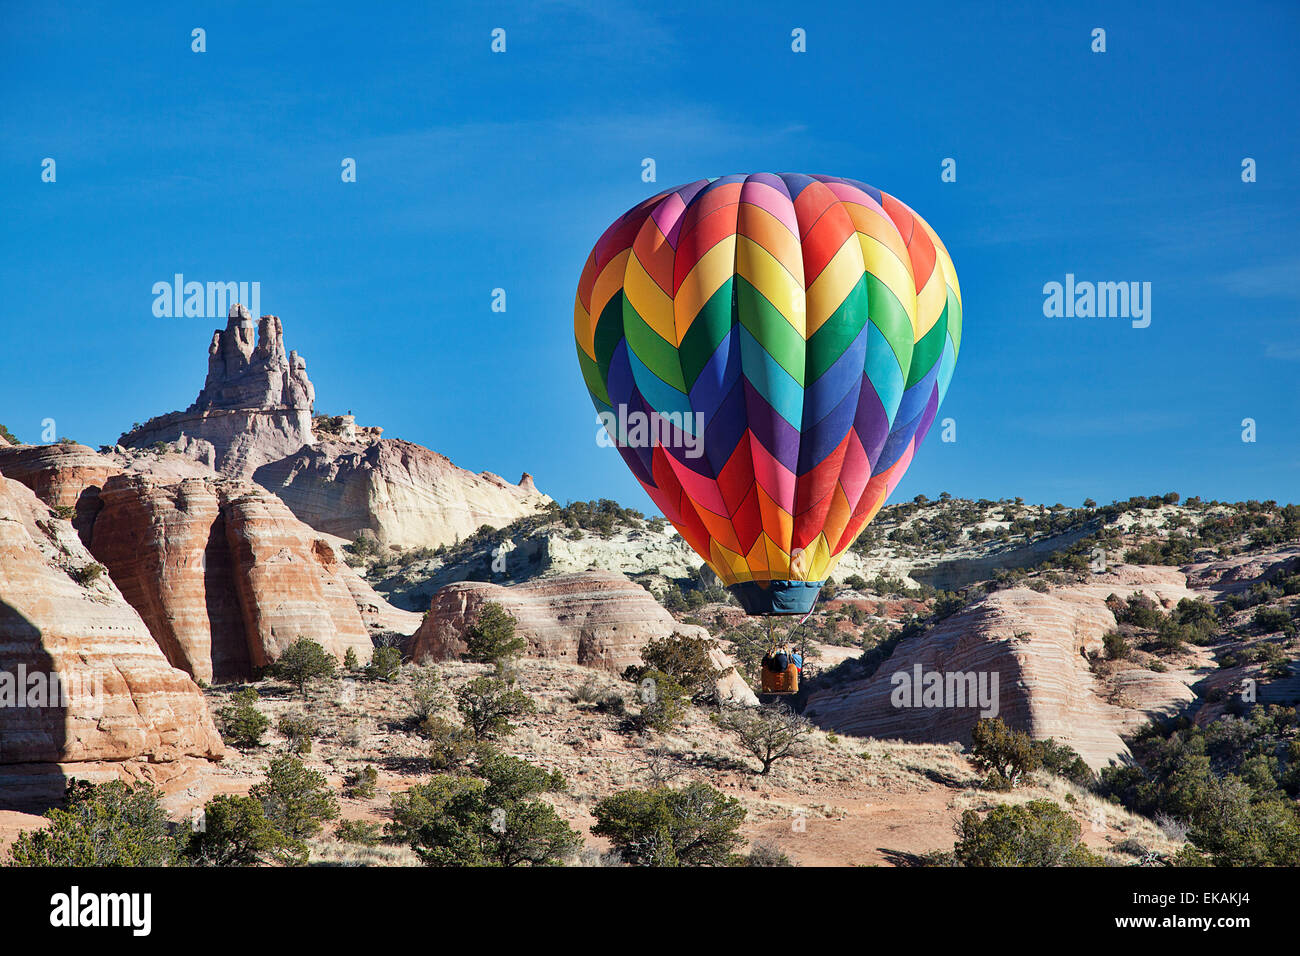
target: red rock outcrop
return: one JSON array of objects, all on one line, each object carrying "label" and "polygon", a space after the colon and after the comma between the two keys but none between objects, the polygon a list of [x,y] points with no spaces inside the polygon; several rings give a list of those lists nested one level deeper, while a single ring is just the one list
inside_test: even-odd
[{"label": "red rock outcrop", "polygon": [[490,472],[475,474],[456,466],[446,457],[414,443],[396,439],[382,439],[368,444],[322,441],[258,469],[253,479],[281,498],[300,519],[318,530],[352,540],[361,531],[370,531],[381,544],[405,547],[446,545],[473,534],[482,526],[502,527],[519,518],[532,514],[552,499],[538,492],[526,473],[517,486]]},{"label": "red rock outcrop", "polygon": [[[602,571],[538,578],[509,588],[485,582],[462,582],[444,587],[434,597],[429,611],[411,643],[411,657],[418,662],[454,659],[466,652],[463,636],[485,603],[497,602],[516,619],[516,632],[527,640],[526,656],[575,663],[616,673],[641,662],[640,651],[648,642],[678,633],[709,637],[702,627],[677,623],[649,592],[620,574]],[[714,663],[726,672],[719,683],[719,694],[737,702],[756,703],[756,699],[720,649]]]},{"label": "red rock outcrop", "polygon": [[236,586],[242,608],[252,665],[264,667],[300,636],[317,640],[330,652],[341,658],[350,647],[363,662],[373,653],[368,631],[344,578],[352,570],[334,560],[334,551],[299,522],[277,498],[261,489],[246,485],[222,493],[226,535],[236,573]]},{"label": "red rock outcrop", "polygon": [[95,557],[105,565],[127,601],[137,610],[171,663],[208,683],[247,678],[253,669],[219,493],[213,482],[190,478],[175,484],[162,484],[142,475],[120,475],[109,479],[100,494],[102,507],[94,525],[90,548]]},{"label": "red rock outcrop", "polygon": [[[66,522],[60,521],[23,484],[0,477],[0,704],[0,765],[57,764],[129,760],[164,763],[192,758],[218,758],[224,751],[200,691],[187,674],[169,665],[138,613],[127,603],[107,575],[96,575],[96,563]],[[39,777],[38,773],[6,767],[5,775]],[[40,687],[46,692],[44,699],[34,696]]]},{"label": "red rock outcrop", "polygon": [[1116,566],[1085,584],[1051,589],[1047,594],[1024,588],[999,591],[937,625],[925,634],[902,643],[871,677],[811,693],[803,712],[823,727],[848,734],[916,742],[970,742],[970,730],[981,715],[980,708],[949,695],[937,706],[926,706],[919,689],[912,706],[903,706],[902,688],[912,686],[918,666],[922,675],[937,672],[956,689],[959,675],[973,675],[990,689],[997,675],[996,717],[1038,739],[1052,737],[1073,747],[1094,769],[1129,753],[1120,736],[1158,714],[1172,714],[1196,697],[1188,686],[1201,676],[1187,671],[1153,672],[1132,667],[1104,679],[1091,673],[1086,655],[1102,650],[1102,636],[1117,625],[1104,600],[1111,592],[1124,596],[1140,590],[1167,608],[1194,595],[1177,569]]},{"label": "red rock outcrop", "polygon": [[98,492],[107,478],[121,470],[115,463],[86,446],[72,443],[0,447],[0,473],[27,486],[43,501],[53,508],[73,508],[75,513],[74,525],[84,538],[98,510]]},{"label": "red rock outcrop", "polygon": [[241,679],[276,659],[281,651],[300,636],[313,639],[340,658],[351,648],[363,662],[373,652],[368,630],[348,582],[356,573],[338,561],[334,551],[271,495],[251,484],[192,478],[170,485],[140,474],[110,477],[101,493],[102,508],[92,531],[91,549],[150,627],[171,662],[204,681]]}]

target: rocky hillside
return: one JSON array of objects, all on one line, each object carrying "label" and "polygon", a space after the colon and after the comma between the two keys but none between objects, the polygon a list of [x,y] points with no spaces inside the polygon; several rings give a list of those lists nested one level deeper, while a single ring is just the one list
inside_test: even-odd
[{"label": "rocky hillside", "polygon": [[382,439],[382,427],[356,425],[353,416],[315,415],[315,387],[306,374],[306,360],[295,351],[286,351],[283,327],[277,315],[255,319],[241,304],[231,307],[225,330],[215,330],[208,352],[208,375],[197,398],[187,409],[158,416],[123,433],[116,447],[118,455],[129,456],[129,449],[173,450],[201,462],[223,477],[251,479],[276,494],[301,521],[322,532],[352,539],[360,534],[383,546],[436,547],[469,535],[484,526],[497,527],[535,512],[551,500],[537,490],[527,474],[515,485],[490,472],[475,474],[458,467],[442,455],[407,441]]}]

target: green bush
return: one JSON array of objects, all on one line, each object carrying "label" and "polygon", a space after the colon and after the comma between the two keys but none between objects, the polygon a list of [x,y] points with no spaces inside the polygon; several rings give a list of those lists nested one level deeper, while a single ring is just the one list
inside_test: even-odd
[{"label": "green bush", "polygon": [[382,840],[382,833],[378,824],[370,823],[358,820],[343,820],[336,826],[335,833],[336,838],[342,842],[365,846],[377,846]]},{"label": "green bush", "polygon": [[419,732],[430,740],[429,760],[431,769],[436,772],[457,773],[462,771],[474,754],[476,746],[476,739],[472,733],[464,727],[435,715],[430,715],[420,724]]},{"label": "green bush", "polygon": [[500,660],[516,657],[526,649],[526,640],[521,636],[516,635],[516,621],[499,603],[489,602],[483,605],[474,623],[466,629],[465,640],[467,648],[465,659],[480,663],[493,663]]},{"label": "green bush", "polygon": [[218,718],[224,740],[242,749],[262,746],[262,738],[270,723],[270,719],[256,708],[256,703],[260,698],[257,689],[251,686],[241,689],[232,696],[232,702],[218,711]]},{"label": "green bush", "polygon": [[300,862],[306,862],[306,850],[301,841],[320,832],[323,822],[337,818],[339,812],[337,800],[330,790],[323,774],[310,770],[296,757],[287,756],[273,760],[266,769],[264,780],[251,788],[250,796],[259,801],[269,822],[286,837],[297,845],[293,857]]},{"label": "green bush", "polygon": [[1103,637],[1103,645],[1106,658],[1110,660],[1124,660],[1130,656],[1131,648],[1124,636],[1119,631],[1111,630],[1105,633]]},{"label": "green bush", "polygon": [[954,847],[953,857],[956,865],[968,867],[1045,867],[1101,865],[1101,860],[1080,842],[1081,827],[1073,817],[1051,801],[1037,800],[1021,805],[998,805],[982,818],[975,810],[964,811],[958,829],[958,840]]},{"label": "green bush", "polygon": [[693,696],[712,695],[714,684],[721,672],[714,664],[710,656],[714,643],[707,639],[675,633],[670,636],[650,641],[641,651],[642,665],[628,667],[623,674],[624,678],[637,684],[654,671],[666,675]]},{"label": "green bush", "polygon": [[533,797],[565,788],[563,776],[541,770],[517,758],[493,753],[486,757],[479,770],[483,777],[435,775],[430,781],[393,796],[393,821],[388,830],[395,838],[408,843],[426,865],[438,866],[481,866],[558,865],[582,844],[579,835],[559,816],[550,804]]},{"label": "green bush", "polygon": [[989,785],[996,789],[1012,789],[1023,774],[1037,769],[1041,761],[1041,753],[1029,735],[1021,731],[1011,731],[1000,718],[978,720],[972,731],[972,762],[979,769],[989,773]]},{"label": "green bush", "polygon": [[255,866],[281,858],[294,859],[300,850],[267,819],[262,804],[252,796],[218,795],[204,806],[201,828],[191,834],[185,848],[185,856],[192,864],[208,866]]},{"label": "green bush", "polygon": [[367,765],[344,776],[344,796],[351,798],[369,798],[375,795],[378,778],[378,771],[373,765]]},{"label": "green bush", "polygon": [[67,809],[50,809],[44,814],[50,825],[42,829],[26,831],[20,834],[9,849],[9,866],[109,867],[164,866],[176,861],[178,848],[170,832],[167,816],[159,803],[159,792],[146,783],[131,785],[118,781],[95,785],[73,779],[67,785]]},{"label": "green bush", "polygon": [[738,831],[747,814],[740,802],[702,783],[692,783],[679,791],[662,787],[646,790],[632,790],[616,793],[599,801],[592,810],[597,823],[591,830],[594,835],[607,837],[626,863],[645,866],[724,866],[730,863],[735,849],[741,841]]},{"label": "green bush", "polygon": [[511,688],[507,681],[494,677],[479,677],[473,679],[459,689],[456,695],[458,709],[467,727],[476,739],[490,739],[511,734],[517,728],[509,721],[513,718],[535,712],[535,706],[532,701],[523,691]]},{"label": "green bush", "polygon": [[274,675],[283,680],[296,686],[301,694],[305,695],[307,685],[313,680],[333,678],[337,671],[337,661],[316,641],[300,637],[284,650],[271,669]]},{"label": "green bush", "polygon": [[387,646],[375,649],[371,660],[365,668],[365,674],[368,680],[377,681],[392,682],[399,676],[402,662],[401,651],[395,647]]},{"label": "green bush", "polygon": [[685,687],[673,678],[660,671],[652,669],[643,672],[639,682],[639,692],[642,702],[640,721],[643,726],[667,734],[680,723],[685,716],[690,697]]},{"label": "green bush", "polygon": [[300,755],[308,754],[312,751],[313,739],[318,733],[319,729],[317,721],[308,715],[301,713],[283,713],[277,723],[277,731],[285,737],[290,752]]}]

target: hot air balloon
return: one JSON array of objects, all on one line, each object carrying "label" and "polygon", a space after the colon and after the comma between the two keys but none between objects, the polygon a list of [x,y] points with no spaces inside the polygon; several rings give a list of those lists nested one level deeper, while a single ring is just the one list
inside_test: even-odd
[{"label": "hot air balloon", "polygon": [[961,341],[961,297],[952,260],[933,229],[903,202],[863,182],[830,176],[762,173],[701,180],[661,192],[629,210],[605,231],[586,260],[575,301],[575,336],[581,371],[606,432],[648,495],[751,615],[807,614],[835,565],[895,488],[932,423],[950,382]]}]

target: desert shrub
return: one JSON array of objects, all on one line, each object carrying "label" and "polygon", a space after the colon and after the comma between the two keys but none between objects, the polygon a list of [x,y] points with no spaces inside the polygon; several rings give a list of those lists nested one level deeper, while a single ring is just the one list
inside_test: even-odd
[{"label": "desert shrub", "polygon": [[602,695],[601,684],[593,677],[588,677],[574,690],[570,697],[571,702],[578,704],[595,704]]},{"label": "desert shrub", "polygon": [[396,838],[409,844],[425,864],[437,866],[481,866],[556,865],[581,846],[581,837],[560,817],[549,803],[534,798],[543,793],[561,790],[566,786],[562,776],[539,769],[518,758],[493,753],[484,759],[479,771],[482,777],[435,775],[430,781],[393,796],[393,821],[388,830]]},{"label": "desert shrub", "polygon": [[254,866],[267,863],[286,854],[292,859],[298,849],[267,819],[262,804],[251,796],[219,795],[205,805],[199,828],[190,835],[185,847],[185,856],[192,864],[208,866]]},{"label": "desert shrub", "polygon": [[305,695],[307,685],[314,680],[331,678],[335,676],[337,669],[337,660],[317,642],[306,638],[300,637],[283,651],[279,658],[272,666],[272,673],[279,678],[296,686],[301,694]]},{"label": "desert shrub", "polygon": [[353,672],[359,669],[360,665],[358,656],[354,648],[350,646],[346,649],[342,664],[344,670],[348,672]]},{"label": "desert shrub", "polygon": [[1106,658],[1110,660],[1123,660],[1129,657],[1132,649],[1123,635],[1114,629],[1105,633],[1103,637],[1103,647]]},{"label": "desert shrub", "polygon": [[1058,776],[1063,777],[1080,786],[1091,787],[1096,784],[1096,776],[1078,752],[1069,746],[1050,738],[1033,742],[1040,766],[1045,770]]},{"label": "desert shrub", "polygon": [[381,842],[383,837],[382,832],[378,824],[357,820],[341,820],[335,828],[335,837],[342,842],[364,846],[376,846]]},{"label": "desert shrub", "polygon": [[349,773],[344,778],[343,795],[350,798],[369,798],[375,795],[378,778],[378,770],[370,764],[365,766]]},{"label": "desert shrub", "polygon": [[98,580],[105,571],[104,565],[93,562],[79,568],[73,568],[68,571],[73,580],[83,587],[88,587]]},{"label": "desert shrub", "polygon": [[49,809],[44,816],[50,823],[44,829],[24,831],[10,847],[8,864],[15,866],[99,867],[104,866],[160,866],[172,864],[177,859],[177,845],[170,833],[167,816],[159,803],[159,792],[146,783],[131,785],[118,781],[95,785],[73,779],[66,785],[67,809]]},{"label": "desert shrub", "polygon": [[1051,801],[1037,800],[1021,805],[1000,804],[983,817],[973,810],[964,811],[958,829],[958,838],[953,851],[955,865],[970,867],[1006,867],[1091,866],[1101,865],[1101,860],[1080,842],[1081,827],[1073,817]]},{"label": "desert shrub", "polygon": [[703,783],[693,783],[679,790],[664,788],[621,791],[599,801],[592,810],[597,823],[590,831],[595,835],[607,837],[626,862],[646,866],[724,866],[731,862],[732,854],[741,841],[737,831],[747,815],[740,802]]},{"label": "desert shrub", "polygon": [[1122,624],[1128,624],[1141,628],[1155,629],[1165,617],[1158,605],[1148,596],[1140,592],[1134,592],[1125,601],[1112,594],[1108,597],[1106,602],[1115,615],[1118,622]]},{"label": "desert shrub", "polygon": [[372,532],[360,531],[356,535],[348,547],[355,556],[362,558],[378,554],[380,549],[378,542]]},{"label": "desert shrub", "polygon": [[787,855],[776,846],[764,843],[753,845],[749,854],[742,858],[741,865],[752,867],[793,867],[794,864]]},{"label": "desert shrub", "polygon": [[979,769],[989,774],[988,785],[995,789],[1012,789],[1024,773],[1034,771],[1040,764],[1041,756],[1032,739],[1024,732],[1010,730],[1000,718],[978,720],[972,731],[972,762]]},{"label": "desert shrub", "polygon": [[1164,727],[1149,725],[1131,744],[1138,765],[1104,768],[1100,782],[1105,793],[1140,814],[1183,820],[1188,837],[1215,866],[1300,865],[1300,813],[1294,798],[1300,791],[1300,718],[1295,707],[1254,706],[1242,718],[1226,715],[1203,727],[1184,723]]},{"label": "desert shrub", "polygon": [[466,650],[465,659],[480,663],[491,663],[520,655],[526,649],[526,640],[516,633],[516,621],[499,603],[489,602],[483,605],[474,623],[467,628],[465,635]]},{"label": "desert shrub", "polygon": [[506,681],[496,677],[477,677],[465,684],[456,692],[457,706],[466,726],[476,739],[490,739],[511,734],[517,728],[509,721],[513,718],[535,712],[535,705],[524,691],[512,688]]},{"label": "desert shrub", "polygon": [[315,719],[305,713],[283,713],[277,723],[277,731],[284,736],[291,753],[302,755],[312,752],[313,740],[319,733],[319,725]]},{"label": "desert shrub", "polygon": [[417,724],[422,722],[441,709],[448,699],[437,670],[416,670],[412,678],[407,698]]},{"label": "desert shrub", "polygon": [[218,718],[223,738],[227,742],[241,748],[257,747],[262,745],[262,737],[270,724],[270,719],[256,708],[256,703],[260,698],[256,688],[249,686],[233,694],[231,703],[218,710]]},{"label": "desert shrub", "polygon": [[690,696],[685,687],[668,675],[652,669],[643,673],[639,682],[639,689],[642,705],[639,722],[643,726],[666,734],[678,725],[685,716]]},{"label": "desert shrub", "polygon": [[655,670],[671,678],[692,696],[712,694],[714,684],[720,673],[709,655],[714,643],[708,639],[675,633],[667,637],[649,642],[641,651],[643,665],[629,667],[623,673],[624,678],[637,684]]},{"label": "desert shrub", "polygon": [[728,707],[719,718],[719,726],[735,734],[741,747],[759,760],[761,766],[760,774],[767,775],[775,762],[784,758],[801,756],[807,753],[814,727],[808,720],[781,703],[769,703],[757,708],[743,707]]},{"label": "desert shrub", "polygon": [[1252,625],[1266,633],[1282,631],[1292,626],[1292,617],[1284,608],[1267,606],[1257,608],[1252,618]]},{"label": "desert shrub", "polygon": [[455,773],[461,772],[475,753],[476,739],[471,732],[463,726],[432,714],[420,725],[419,732],[430,740],[429,756],[431,769],[436,772]]},{"label": "desert shrub", "polygon": [[402,658],[400,649],[392,646],[385,646],[374,649],[371,661],[367,664],[364,672],[368,680],[390,682],[394,681],[400,673]]},{"label": "desert shrub", "polygon": [[249,795],[261,803],[267,820],[286,837],[297,845],[294,858],[303,863],[306,859],[306,850],[301,841],[321,831],[323,822],[337,818],[339,812],[337,800],[330,790],[323,774],[309,769],[295,757],[287,756],[273,760],[266,769],[264,780],[251,788]]}]

